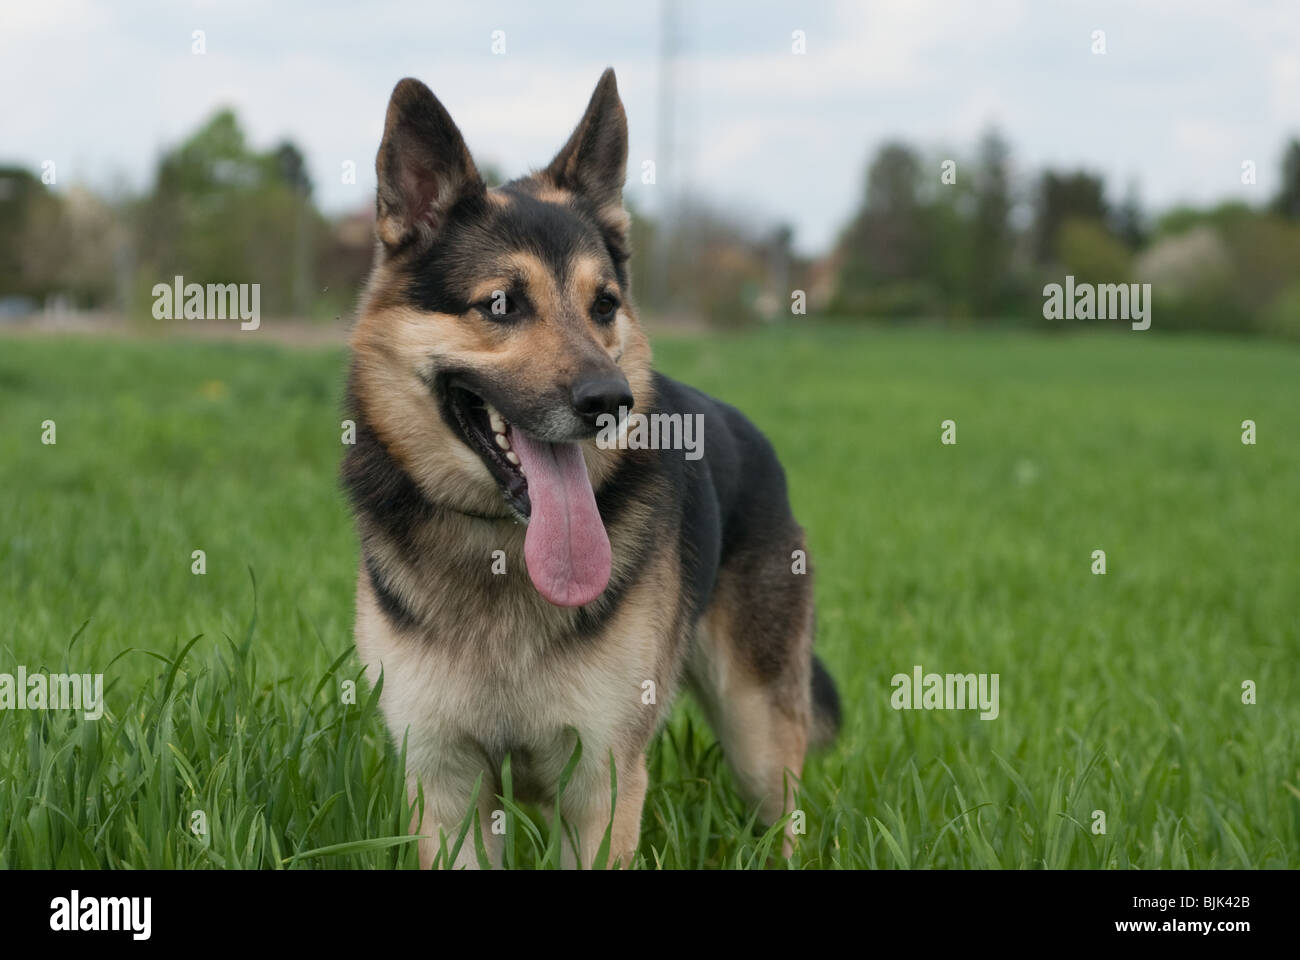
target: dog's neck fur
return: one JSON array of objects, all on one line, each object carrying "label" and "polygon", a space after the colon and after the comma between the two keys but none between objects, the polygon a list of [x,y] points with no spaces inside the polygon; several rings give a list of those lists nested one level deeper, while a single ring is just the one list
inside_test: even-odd
[{"label": "dog's neck fur", "polygon": [[654,521],[657,479],[652,451],[626,451],[613,474],[596,492],[613,548],[614,565],[609,588],[599,600],[580,608],[559,608],[547,603],[536,591],[527,574],[523,553],[526,526],[511,516],[485,517],[457,510],[430,497],[388,449],[354,396],[349,398],[350,415],[356,423],[356,440],[343,460],[342,482],[357,515],[362,559],[377,599],[392,627],[433,643],[482,651],[496,648],[502,658],[518,659],[523,648],[558,649],[595,637],[618,609],[625,588],[639,575],[647,553],[644,529]]}]

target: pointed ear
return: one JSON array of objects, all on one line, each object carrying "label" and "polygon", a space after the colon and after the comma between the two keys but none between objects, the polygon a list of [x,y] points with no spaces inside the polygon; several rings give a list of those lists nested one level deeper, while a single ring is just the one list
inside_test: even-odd
[{"label": "pointed ear", "polygon": [[461,134],[444,107],[423,82],[407,77],[396,85],[388,105],[383,138],[376,158],[377,190],[377,234],[390,252],[413,241],[422,245],[431,241],[443,224],[448,211],[462,197],[486,190]]},{"label": "pointed ear", "polygon": [[608,67],[598,82],[584,115],[566,144],[543,173],[558,187],[585,196],[597,209],[622,206],[622,190],[626,176],[628,144],[626,115],[618,93],[614,71]]}]

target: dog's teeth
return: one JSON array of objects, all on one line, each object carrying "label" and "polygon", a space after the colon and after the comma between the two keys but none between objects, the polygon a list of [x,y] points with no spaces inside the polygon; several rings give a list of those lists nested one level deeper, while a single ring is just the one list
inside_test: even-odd
[{"label": "dog's teeth", "polygon": [[487,409],[492,429],[495,434],[504,434],[506,427],[504,419],[494,407],[488,404]]},{"label": "dog's teeth", "polygon": [[502,433],[495,433],[494,435],[497,445],[503,450],[510,450],[510,440]]},{"label": "dog's teeth", "polygon": [[520,465],[520,461],[518,455],[512,450],[508,450],[505,455],[507,460],[514,465]]}]

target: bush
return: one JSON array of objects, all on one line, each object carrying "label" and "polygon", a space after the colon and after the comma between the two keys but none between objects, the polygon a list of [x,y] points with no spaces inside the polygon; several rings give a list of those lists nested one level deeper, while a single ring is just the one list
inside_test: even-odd
[{"label": "bush", "polygon": [[1064,222],[1058,231],[1057,248],[1066,273],[1074,275],[1076,283],[1106,284],[1128,282],[1131,277],[1131,264],[1130,253],[1123,243],[1111,234],[1099,220],[1071,218]]},{"label": "bush", "polygon": [[1275,298],[1262,314],[1260,326],[1263,331],[1276,335],[1300,340],[1300,281],[1296,281]]}]

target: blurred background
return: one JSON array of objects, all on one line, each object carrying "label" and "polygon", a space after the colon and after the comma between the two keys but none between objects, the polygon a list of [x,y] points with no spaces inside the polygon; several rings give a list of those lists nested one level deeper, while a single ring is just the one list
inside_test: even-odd
[{"label": "blurred background", "polygon": [[1300,15],[1295,3],[833,3],[814,5],[746,2],[542,5],[509,1],[457,5],[223,2],[96,4],[50,0],[0,12],[0,81],[8,92],[0,132],[0,326],[46,329],[239,332],[229,321],[155,320],[151,310],[154,283],[260,283],[264,326],[296,335],[342,336],[371,261],[375,154],[389,90],[405,74],[423,78],[452,112],[485,174],[499,183],[545,163],[571,131],[603,66],[615,66],[632,129],[626,202],[634,215],[634,292],[651,326],[739,326],[807,321],[792,309],[794,290],[805,292],[807,316],[967,327],[1066,324],[1043,319],[1043,285],[1050,282],[1152,283],[1155,327],[1300,338]]},{"label": "blurred background", "polygon": [[[614,65],[631,128],[626,202],[634,216],[633,287],[661,370],[743,409],[778,450],[816,569],[818,649],[841,688],[846,710],[840,745],[805,768],[809,866],[1296,867],[1300,849],[1300,516],[1295,497],[1300,463],[1300,3],[1279,2],[952,0],[405,3],[14,1],[0,7],[0,672],[64,665],[108,674],[103,721],[0,708],[0,867],[351,866],[414,864],[383,838],[407,830],[402,764],[374,710],[340,703],[335,684],[362,675],[352,647],[358,542],[337,474],[351,432],[344,417],[345,339],[372,256],[376,152],[391,88],[404,75],[422,78],[449,108],[486,175],[499,182],[546,164],[572,131],[603,68]],[[655,749],[642,850],[663,867],[755,865],[750,815],[729,784],[697,708],[683,702]],[[1000,717],[892,710],[890,677],[913,668],[1000,675]],[[1151,284],[1151,323],[1044,319],[1044,287],[1077,282]],[[153,288],[185,284],[260,284],[260,322],[155,318]],[[188,827],[197,806],[217,825],[205,844]],[[1106,836],[1088,829],[1098,808],[1110,818]]]}]

